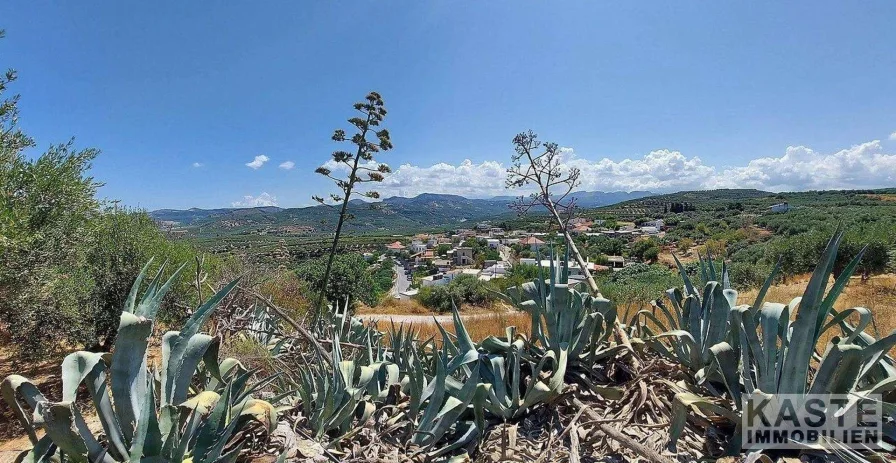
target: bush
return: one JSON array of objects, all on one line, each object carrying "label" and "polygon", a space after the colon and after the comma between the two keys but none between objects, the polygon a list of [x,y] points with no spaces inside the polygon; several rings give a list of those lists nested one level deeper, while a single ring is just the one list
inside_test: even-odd
[{"label": "bush", "polygon": [[[372,273],[367,270],[369,265],[364,259],[362,255],[357,253],[339,254],[335,256],[326,290],[326,297],[329,302],[341,306],[348,300],[351,304],[360,300],[371,307],[379,302]],[[307,282],[314,291],[322,291],[322,279],[326,268],[327,258],[323,257],[302,263],[297,270],[297,276]]]},{"label": "bush", "polygon": [[[93,222],[86,257],[86,263],[92,287],[84,306],[86,321],[94,327],[93,339],[99,340],[101,346],[109,346],[115,337],[122,306],[133,282],[142,268],[142,263],[154,259],[149,271],[152,275],[166,261],[177,266],[186,264],[183,277],[178,280],[163,302],[158,315],[160,322],[175,323],[187,316],[187,310],[197,306],[198,294],[195,285],[197,250],[188,243],[169,240],[146,213],[112,209],[98,216]],[[201,259],[202,271],[210,282],[216,282],[223,262],[213,256]]]},{"label": "bush", "polygon": [[494,301],[494,295],[490,292],[486,283],[471,275],[459,275],[446,285],[440,286],[430,286],[421,288],[417,297],[418,301],[429,309],[441,312],[446,312],[452,310],[452,301],[459,306],[463,304],[480,305],[485,305]]}]

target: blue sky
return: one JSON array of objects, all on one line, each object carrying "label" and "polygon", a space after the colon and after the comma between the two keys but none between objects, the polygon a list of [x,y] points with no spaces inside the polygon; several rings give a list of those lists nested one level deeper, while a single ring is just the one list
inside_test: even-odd
[{"label": "blue sky", "polygon": [[[381,188],[386,195],[440,192],[482,197],[506,193],[502,179],[515,133],[530,128],[567,148],[568,165],[580,167],[586,190],[670,190],[735,186],[783,189],[896,186],[896,3],[889,1],[849,2],[621,2],[416,2],[54,2],[5,2],[0,8],[0,25],[8,34],[0,43],[0,66],[17,68],[20,78],[12,90],[21,94],[21,126],[38,141],[40,149],[76,136],[76,145],[102,149],[92,174],[105,184],[102,195],[144,208],[228,207],[234,204],[306,205],[312,196],[334,188],[312,172],[336,147],[328,137],[351,116],[351,104],[373,89],[382,93],[390,112],[386,122],[396,148],[380,157],[397,171]],[[256,170],[246,165],[261,154],[270,159]],[[291,171],[277,167],[287,160],[295,164]]]}]

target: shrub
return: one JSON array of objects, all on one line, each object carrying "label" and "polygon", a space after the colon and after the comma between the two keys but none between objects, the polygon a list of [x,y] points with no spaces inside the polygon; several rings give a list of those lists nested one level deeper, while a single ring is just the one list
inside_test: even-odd
[{"label": "shrub", "polygon": [[464,303],[475,305],[484,305],[490,303],[494,300],[494,295],[490,292],[486,283],[471,275],[459,275],[446,285],[440,286],[430,286],[421,288],[417,297],[421,304],[433,310],[444,312],[452,310],[452,301],[459,306]]},{"label": "shrub", "polygon": [[[349,253],[335,256],[332,269],[326,289],[326,298],[331,304],[344,305],[347,299],[352,302],[361,301],[368,305],[376,305],[378,301],[373,278],[368,269],[369,264],[365,261],[362,255],[357,253]],[[304,262],[297,270],[297,275],[303,280],[307,282],[314,291],[322,291],[321,283],[326,267],[326,257]]]}]

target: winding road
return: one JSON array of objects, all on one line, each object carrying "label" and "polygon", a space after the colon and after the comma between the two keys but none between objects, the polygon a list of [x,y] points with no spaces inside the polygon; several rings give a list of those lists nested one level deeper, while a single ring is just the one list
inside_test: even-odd
[{"label": "winding road", "polygon": [[392,288],[390,291],[390,297],[397,297],[402,292],[407,291],[411,283],[407,278],[404,267],[400,264],[392,260],[394,266],[395,276],[395,280]]}]

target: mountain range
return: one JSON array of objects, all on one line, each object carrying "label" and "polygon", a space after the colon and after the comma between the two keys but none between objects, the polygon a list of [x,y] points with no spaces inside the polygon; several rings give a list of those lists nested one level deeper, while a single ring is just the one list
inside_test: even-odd
[{"label": "mountain range", "polygon": [[[349,210],[353,217],[349,224],[354,230],[370,231],[399,232],[441,227],[459,226],[467,222],[510,219],[515,215],[508,207],[517,197],[502,196],[485,199],[466,198],[462,196],[426,193],[411,198],[399,197],[390,197],[378,202],[350,201]],[[199,229],[203,234],[224,232],[235,233],[271,229],[275,232],[302,233],[330,232],[335,222],[337,210],[329,206],[320,205],[300,208],[282,208],[274,206],[248,208],[190,209],[185,210],[163,209],[151,211],[150,216],[170,227]],[[570,194],[580,208],[593,208],[654,195],[647,191],[619,192],[587,192],[583,191]]]}]

